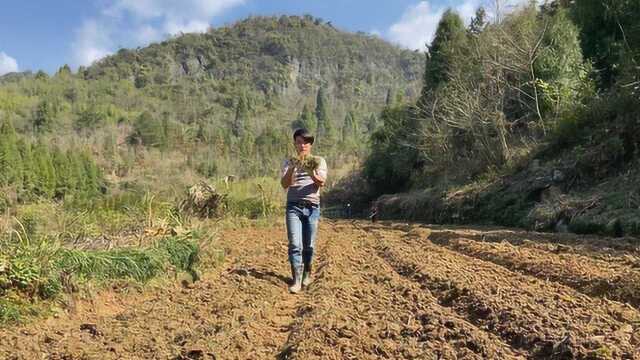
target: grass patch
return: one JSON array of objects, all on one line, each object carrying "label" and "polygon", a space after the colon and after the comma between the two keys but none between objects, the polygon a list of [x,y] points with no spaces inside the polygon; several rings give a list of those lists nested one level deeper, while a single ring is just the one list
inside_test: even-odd
[{"label": "grass patch", "polygon": [[198,278],[196,269],[199,261],[200,247],[194,232],[190,232],[185,235],[165,237],[145,248],[125,248],[109,250],[83,250],[64,248],[56,242],[43,239],[34,244],[27,240],[21,238],[17,241],[5,241],[0,254],[0,323],[17,322],[22,317],[31,313],[29,304],[56,298],[65,291],[71,291],[75,286],[70,285],[91,280],[108,281],[123,279],[143,284],[156,277],[179,272],[188,272],[194,279]]}]

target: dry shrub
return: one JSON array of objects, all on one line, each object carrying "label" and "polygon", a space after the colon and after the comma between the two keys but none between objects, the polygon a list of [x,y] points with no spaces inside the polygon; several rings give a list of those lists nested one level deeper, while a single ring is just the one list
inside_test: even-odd
[{"label": "dry shrub", "polygon": [[188,189],[187,198],[183,200],[180,206],[180,209],[192,215],[198,216],[200,218],[206,218],[219,217],[224,213],[226,206],[226,199],[227,195],[218,193],[212,186],[205,182],[202,181]]}]

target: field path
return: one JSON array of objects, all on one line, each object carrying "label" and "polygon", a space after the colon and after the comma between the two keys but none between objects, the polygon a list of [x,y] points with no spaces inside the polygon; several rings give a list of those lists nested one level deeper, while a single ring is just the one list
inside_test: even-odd
[{"label": "field path", "polygon": [[640,275],[640,251],[633,247],[609,249],[605,239],[597,239],[599,245],[586,248],[580,241],[556,243],[553,237],[512,231],[433,227],[414,224],[335,221],[323,219],[319,234],[314,283],[299,295],[289,295],[286,290],[290,273],[286,257],[286,239],[282,223],[270,228],[246,228],[223,231],[216,245],[225,249],[226,261],[192,285],[148,287],[142,290],[124,287],[99,291],[93,299],[76,301],[73,311],[22,326],[0,329],[0,359],[640,359],[640,317],[636,278]]}]

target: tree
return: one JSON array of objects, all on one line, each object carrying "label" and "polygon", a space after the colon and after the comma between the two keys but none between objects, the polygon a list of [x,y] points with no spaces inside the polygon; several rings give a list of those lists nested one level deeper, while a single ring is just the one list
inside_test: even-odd
[{"label": "tree", "polygon": [[354,115],[352,111],[350,111],[346,114],[342,130],[342,137],[343,141],[347,141],[354,138],[358,132],[358,128],[356,120]]},{"label": "tree", "polygon": [[53,197],[56,185],[56,175],[50,152],[48,148],[44,142],[38,141],[33,148],[32,153],[34,163],[35,177],[35,184],[34,191],[36,195],[45,197],[46,198],[51,198]]},{"label": "tree", "polygon": [[56,111],[57,113],[55,106],[49,101],[45,99],[38,104],[34,113],[32,122],[35,132],[42,132],[51,130],[55,121]]},{"label": "tree", "polygon": [[92,104],[85,109],[80,112],[74,123],[74,126],[77,131],[88,130],[94,130],[103,125],[106,118],[106,114],[100,109],[96,106]]},{"label": "tree", "polygon": [[138,67],[138,68],[136,72],[134,83],[137,89],[143,88],[150,83],[151,79],[151,71],[150,67],[144,64],[143,64]]},{"label": "tree", "polygon": [[328,113],[328,109],[325,91],[324,87],[320,87],[318,90],[316,100],[316,107],[315,112],[317,123],[316,129],[318,138],[329,142],[334,138],[334,132],[333,123]]},{"label": "tree", "polygon": [[417,153],[411,143],[414,116],[408,106],[386,107],[381,113],[382,125],[370,136],[371,146],[371,152],[365,161],[363,169],[363,174],[374,190],[375,195],[403,191],[409,186],[413,169],[417,160]]},{"label": "tree", "polygon": [[236,110],[234,120],[232,124],[232,134],[237,138],[243,137],[246,131],[246,122],[247,124],[249,109],[247,100],[245,95],[240,97],[238,102],[236,106]]},{"label": "tree", "polygon": [[89,195],[94,195],[98,193],[101,187],[103,178],[102,173],[100,169],[96,164],[93,159],[90,153],[86,151],[84,151],[79,154],[81,164],[84,171],[85,178],[84,185],[84,192]]},{"label": "tree", "polygon": [[36,165],[33,157],[31,144],[27,143],[23,138],[18,141],[18,148],[20,155],[23,172],[22,173],[22,185],[19,189],[18,194],[18,201],[23,202],[34,197],[36,184]]},{"label": "tree", "polygon": [[76,178],[71,170],[71,163],[66,153],[57,147],[54,147],[51,153],[53,166],[54,165],[56,177],[54,193],[54,197],[61,199],[71,192],[76,189],[78,178]]},{"label": "tree", "polygon": [[317,121],[315,116],[313,112],[312,113],[307,104],[305,104],[301,112],[296,120],[292,124],[292,129],[294,130],[300,128],[304,128],[308,130],[312,133],[316,132]]},{"label": "tree", "polygon": [[20,154],[18,148],[18,139],[14,128],[11,122],[7,119],[0,124],[0,186],[17,185],[21,185],[22,170]]},{"label": "tree", "polygon": [[35,78],[35,79],[43,81],[47,80],[49,77],[49,75],[45,72],[41,70],[40,70],[36,73]]},{"label": "tree", "polygon": [[66,64],[61,67],[60,67],[56,73],[56,76],[70,76],[72,73],[71,69],[68,64]]},{"label": "tree", "polygon": [[449,73],[452,69],[454,59],[458,58],[462,58],[467,45],[467,41],[466,32],[463,21],[457,13],[450,9],[447,9],[439,22],[433,41],[428,47],[427,59],[425,69],[424,79],[423,98],[430,90],[434,90],[448,79]]},{"label": "tree", "polygon": [[581,0],[570,3],[572,18],[579,27],[582,50],[585,56],[593,61],[596,72],[599,88],[607,88],[611,86],[622,71],[632,62],[637,66],[640,50],[640,28],[637,24],[640,13],[640,3],[636,0]]},{"label": "tree", "polygon": [[156,120],[150,112],[144,111],[136,120],[133,127],[133,131],[129,136],[129,142],[133,144],[140,144],[149,147],[156,147],[163,148],[166,144],[165,132],[161,122]]},{"label": "tree", "polygon": [[542,47],[539,55],[534,62],[534,71],[537,77],[537,85],[540,89],[542,101],[542,111],[546,118],[545,121],[556,120],[570,110],[591,92],[591,84],[588,78],[588,68],[584,62],[579,39],[579,31],[577,27],[570,19],[565,9],[557,9],[552,15],[544,16],[541,21],[548,23],[547,29],[544,33]]}]

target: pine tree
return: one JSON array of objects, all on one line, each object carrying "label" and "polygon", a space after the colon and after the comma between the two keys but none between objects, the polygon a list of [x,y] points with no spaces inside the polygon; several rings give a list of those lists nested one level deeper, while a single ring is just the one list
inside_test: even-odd
[{"label": "pine tree", "polygon": [[33,127],[36,132],[41,132],[51,130],[54,122],[54,118],[56,115],[56,110],[52,103],[45,99],[38,104],[34,113],[32,123],[33,123]]},{"label": "pine tree", "polygon": [[544,19],[547,29],[544,34],[542,49],[534,64],[535,73],[537,77],[543,101],[543,112],[551,112],[551,116],[559,117],[564,110],[569,110],[580,101],[580,96],[585,96],[589,91],[591,84],[588,78],[587,67],[584,62],[579,40],[579,31],[577,27],[570,19],[565,9],[557,9],[554,14]]},{"label": "pine tree", "polygon": [[452,69],[452,64],[455,58],[462,58],[467,46],[467,40],[466,31],[462,20],[459,15],[448,8],[442,16],[437,28],[434,39],[428,49],[428,54],[425,68],[423,93],[423,98],[430,90],[434,90],[448,79],[448,74]]},{"label": "pine tree", "polygon": [[328,109],[326,97],[324,88],[320,87],[317,94],[316,103],[316,107],[315,112],[317,123],[316,129],[318,138],[323,140],[330,141],[334,136],[334,130],[332,121],[328,113]]},{"label": "pine tree", "polygon": [[35,168],[35,184],[34,191],[36,195],[45,197],[46,198],[51,198],[53,197],[56,184],[56,175],[50,152],[47,146],[40,140],[33,148],[32,152]]},{"label": "pine tree", "polygon": [[82,163],[82,167],[84,171],[85,179],[85,185],[84,190],[87,195],[93,195],[98,194],[102,181],[102,175],[101,171],[94,161],[90,153],[86,151],[80,152],[80,162]]},{"label": "pine tree", "polygon": [[56,177],[54,195],[54,197],[61,199],[74,190],[77,186],[76,182],[77,180],[71,170],[69,159],[63,151],[57,147],[54,147],[51,153],[53,166],[54,166]]},{"label": "pine tree", "polygon": [[83,163],[81,157],[81,153],[76,149],[68,149],[66,153],[67,158],[69,175],[74,181],[74,192],[84,192],[88,186]]},{"label": "pine tree", "polygon": [[640,27],[637,20],[640,16],[640,1],[634,0],[579,0],[564,5],[571,6],[572,19],[576,22],[580,30],[581,45],[584,56],[592,61],[597,72],[600,88],[606,88],[612,85],[626,65],[636,62],[630,67],[636,67],[640,59]]},{"label": "pine tree", "polygon": [[22,174],[21,161],[20,155],[17,144],[18,140],[15,130],[10,120],[4,120],[0,125],[0,186],[16,185],[20,186]]},{"label": "pine tree", "polygon": [[354,138],[358,132],[357,122],[356,121],[353,112],[350,111],[346,114],[342,130],[342,137],[343,141],[347,141]]},{"label": "pine tree", "polygon": [[148,147],[163,147],[166,143],[165,132],[161,122],[154,118],[151,112],[145,111],[137,118],[134,124],[133,131],[129,138],[131,143],[138,143]]},{"label": "pine tree", "polygon": [[56,76],[68,76],[72,74],[71,69],[68,64],[66,64],[61,67],[60,67],[56,73]]},{"label": "pine tree", "polygon": [[304,128],[313,133],[316,131],[317,121],[313,112],[310,111],[309,107],[305,104],[303,107],[302,111],[299,115],[297,119],[292,123],[292,128],[293,130],[301,128]]},{"label": "pine tree", "polygon": [[248,117],[249,110],[248,107],[248,102],[245,96],[243,94],[240,98],[236,106],[236,111],[234,120],[232,124],[232,134],[237,138],[244,137],[246,130],[246,124]]},{"label": "pine tree", "polygon": [[20,188],[18,188],[18,202],[23,203],[33,198],[34,190],[36,185],[35,181],[36,175],[35,165],[32,154],[32,149],[31,144],[22,139],[18,140],[18,148],[20,155],[22,167],[22,184]]}]

